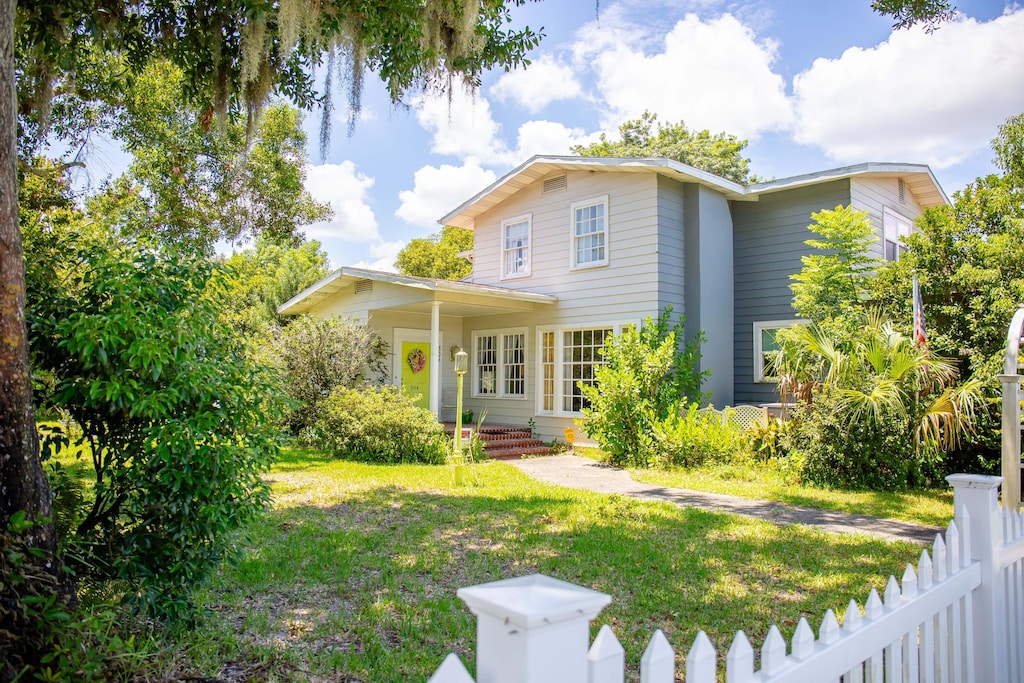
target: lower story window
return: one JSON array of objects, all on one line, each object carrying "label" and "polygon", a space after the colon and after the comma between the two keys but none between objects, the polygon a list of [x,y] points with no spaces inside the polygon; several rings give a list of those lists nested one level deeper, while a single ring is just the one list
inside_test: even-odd
[{"label": "lower story window", "polygon": [[474,361],[473,366],[473,396],[524,398],[526,394],[526,333],[525,329],[482,331],[473,334]]},{"label": "lower story window", "polygon": [[788,328],[798,324],[807,324],[807,320],[783,320],[779,321],[770,321],[754,322],[753,327],[753,340],[754,344],[753,371],[755,382],[777,382],[772,369],[772,362],[781,347],[776,339],[776,335],[779,330]]},{"label": "lower story window", "polygon": [[596,371],[604,364],[603,349],[605,342],[629,323],[574,329],[542,329],[538,331],[538,374],[540,379],[537,403],[537,409],[540,414],[561,415],[575,415],[588,406],[580,386],[596,386]]},{"label": "lower story window", "polygon": [[604,363],[601,351],[605,340],[614,331],[610,328],[598,329],[577,330],[563,332],[563,355],[562,372],[563,376],[562,409],[566,412],[578,412],[588,405],[579,385],[596,386],[595,369]]}]

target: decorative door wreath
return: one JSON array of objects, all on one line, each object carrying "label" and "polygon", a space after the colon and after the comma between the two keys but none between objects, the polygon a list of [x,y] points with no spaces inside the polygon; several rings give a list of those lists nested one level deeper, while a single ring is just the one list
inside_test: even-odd
[{"label": "decorative door wreath", "polygon": [[410,368],[415,375],[420,372],[426,367],[427,358],[423,351],[419,348],[414,348],[407,356],[406,360]]}]

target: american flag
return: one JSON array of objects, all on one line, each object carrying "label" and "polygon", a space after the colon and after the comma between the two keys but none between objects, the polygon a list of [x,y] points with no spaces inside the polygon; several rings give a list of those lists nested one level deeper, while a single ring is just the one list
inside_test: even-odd
[{"label": "american flag", "polygon": [[916,274],[913,277],[913,338],[915,343],[919,349],[927,349],[927,340],[922,300],[919,283]]}]

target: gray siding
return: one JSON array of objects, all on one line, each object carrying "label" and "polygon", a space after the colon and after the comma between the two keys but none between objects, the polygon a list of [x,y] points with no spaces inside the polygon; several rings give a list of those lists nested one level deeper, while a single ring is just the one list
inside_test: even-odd
[{"label": "gray siding", "polygon": [[775,383],[754,383],[754,360],[753,324],[758,321],[784,320],[797,318],[791,305],[790,276],[802,269],[801,256],[810,252],[804,241],[812,236],[807,227],[812,221],[811,213],[851,203],[850,181],[846,179],[823,184],[763,195],[758,202],[734,202],[732,206],[734,226],[735,324],[735,399],[736,404],[773,402],[779,400]]},{"label": "gray siding", "polygon": [[690,340],[701,330],[706,340],[702,348],[700,371],[709,370],[710,374],[702,388],[711,394],[711,400],[719,406],[730,405],[734,402],[734,277],[733,272],[734,230],[729,203],[721,193],[696,184],[685,184],[685,269],[686,335]]},{"label": "gray siding", "polygon": [[672,323],[674,324],[680,316],[686,314],[685,306],[684,267],[685,252],[684,243],[684,188],[683,183],[658,175],[658,239],[657,256],[658,288],[658,308],[659,312],[669,306],[673,308]]}]

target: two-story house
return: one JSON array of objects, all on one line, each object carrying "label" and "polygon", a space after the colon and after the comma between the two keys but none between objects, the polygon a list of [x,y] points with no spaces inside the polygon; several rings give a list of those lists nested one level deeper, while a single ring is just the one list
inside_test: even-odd
[{"label": "two-story house", "polygon": [[279,307],[283,314],[341,315],[362,318],[392,344],[392,382],[421,397],[422,405],[444,418],[452,419],[456,379],[451,361],[459,347],[470,353],[464,402],[475,410],[487,409],[489,422],[525,425],[531,418],[542,439],[561,437],[583,406],[578,384],[594,382],[594,370],[602,361],[599,351],[607,337],[668,307],[686,316],[687,335],[704,330],[702,367],[712,370],[706,385],[716,406],[777,401],[776,385],[764,377],[764,354],[771,350],[775,330],[797,321],[791,306],[790,276],[800,270],[812,212],[848,204],[869,212],[878,232],[877,256],[898,259],[902,240],[924,209],[949,202],[928,166],[897,163],[868,163],[746,186],[671,160],[537,156],[530,159],[439,220],[443,224],[474,230],[473,274],[463,282],[442,281],[343,267]]}]

